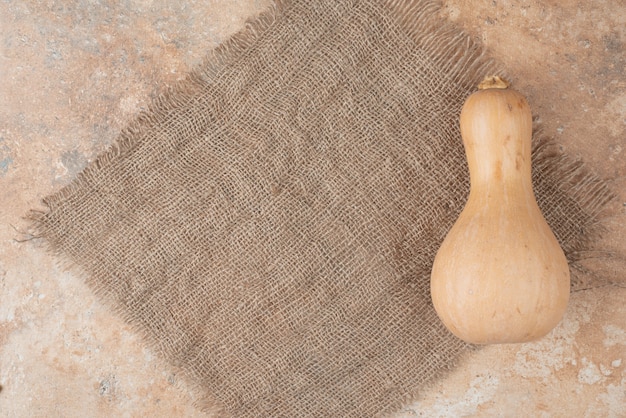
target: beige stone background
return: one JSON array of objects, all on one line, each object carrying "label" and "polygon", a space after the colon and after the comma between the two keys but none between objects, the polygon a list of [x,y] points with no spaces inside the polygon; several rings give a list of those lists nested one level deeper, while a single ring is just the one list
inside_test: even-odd
[{"label": "beige stone background", "polygon": [[[266,8],[270,0],[151,1],[76,0],[66,1],[3,0],[0,4],[0,417],[89,417],[200,416],[184,383],[146,347],[117,316],[102,307],[79,277],[64,272],[36,241],[18,243],[27,224],[22,217],[29,209],[40,207],[40,198],[62,187],[111,143],[119,132],[161,89],[175,82],[202,59],[204,51],[220,43],[244,24],[246,18]],[[607,211],[606,233],[599,244],[610,250],[626,252],[626,6],[622,0],[591,1],[523,0],[444,0],[441,14],[481,41],[508,68],[517,89],[525,93],[548,134],[556,138],[569,155],[583,158],[598,175],[609,180],[618,196]],[[547,337],[531,344],[488,347],[471,356],[445,379],[426,389],[418,402],[399,413],[403,417],[522,417],[626,417],[626,266],[622,260],[599,257],[584,262],[596,272],[591,289],[573,293],[565,320]]]}]

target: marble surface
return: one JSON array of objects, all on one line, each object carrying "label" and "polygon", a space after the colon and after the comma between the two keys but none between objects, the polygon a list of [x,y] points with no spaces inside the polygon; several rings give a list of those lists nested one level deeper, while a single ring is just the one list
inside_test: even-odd
[{"label": "marble surface", "polygon": [[[31,208],[41,208],[40,198],[62,187],[109,145],[124,126],[161,90],[174,83],[203,58],[204,51],[215,46],[241,27],[247,19],[269,6],[269,0],[151,1],[59,1],[3,0],[0,9],[0,417],[75,417],[206,416],[194,406],[194,399],[184,381],[154,355],[120,318],[96,300],[79,275],[67,273],[37,240],[27,240],[25,214]],[[617,253],[626,254],[626,6],[619,0],[598,2],[515,0],[478,1],[444,0],[441,14],[479,40],[508,67],[516,87],[526,93],[547,134],[555,137],[570,155],[583,157],[590,167],[611,183],[616,193],[600,245]],[[418,401],[398,415],[404,417],[509,417],[526,416],[549,417],[626,417],[626,265],[622,258],[590,258],[583,263],[596,274],[590,281],[594,288],[573,293],[565,320],[547,337],[531,344],[490,346],[469,356],[449,375],[426,389]]]}]

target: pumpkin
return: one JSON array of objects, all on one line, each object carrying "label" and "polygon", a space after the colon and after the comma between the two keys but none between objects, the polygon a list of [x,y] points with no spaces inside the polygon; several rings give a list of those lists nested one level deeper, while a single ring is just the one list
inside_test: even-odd
[{"label": "pumpkin", "polygon": [[431,274],[431,295],[435,310],[446,327],[454,334],[467,342],[477,344],[518,343],[538,339],[552,330],[562,319],[568,303],[570,288],[570,277],[568,263],[558,242],[539,209],[532,189],[531,172],[531,152],[532,120],[530,107],[524,96],[509,87],[507,82],[498,77],[490,77],[479,85],[479,90],[470,95],[464,103],[460,117],[460,127],[470,175],[470,192],[466,205],[437,252]]}]

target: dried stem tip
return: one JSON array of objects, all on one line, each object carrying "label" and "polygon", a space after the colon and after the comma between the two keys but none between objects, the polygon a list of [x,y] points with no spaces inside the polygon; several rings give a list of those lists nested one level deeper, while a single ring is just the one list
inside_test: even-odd
[{"label": "dried stem tip", "polygon": [[498,76],[492,75],[494,76],[486,76],[483,80],[478,86],[478,90],[493,89],[491,88],[500,89],[505,89],[509,87],[509,81],[505,79]]}]

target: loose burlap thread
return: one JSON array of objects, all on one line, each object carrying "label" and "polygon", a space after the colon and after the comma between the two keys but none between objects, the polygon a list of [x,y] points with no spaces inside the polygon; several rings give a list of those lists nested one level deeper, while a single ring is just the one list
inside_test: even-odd
[{"label": "loose burlap thread", "polygon": [[[417,396],[421,387],[452,366],[469,348],[443,328],[432,307],[429,291],[430,268],[437,249],[462,208],[470,186],[457,119],[463,101],[484,75],[499,70],[466,35],[438,18],[438,4],[428,1],[290,1],[277,4],[216,50],[180,85],[164,94],[122,134],[115,143],[68,186],[44,200],[47,211],[33,213],[36,231],[52,249],[88,274],[87,283],[196,388],[204,406],[216,402],[221,414],[239,417],[365,417],[390,413]],[[605,185],[536,136],[533,153],[533,179],[539,204],[571,262],[589,247],[597,215],[611,194]]]}]

